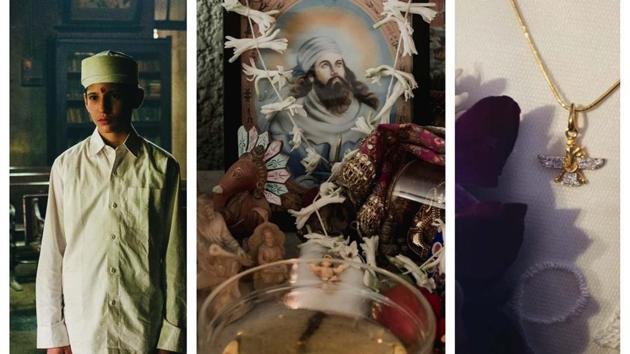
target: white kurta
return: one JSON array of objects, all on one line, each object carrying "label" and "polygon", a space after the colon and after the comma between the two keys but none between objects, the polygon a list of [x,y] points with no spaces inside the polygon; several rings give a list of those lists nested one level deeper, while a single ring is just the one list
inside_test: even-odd
[{"label": "white kurta", "polygon": [[55,160],[51,172],[47,211],[36,283],[37,319],[37,347],[45,348],[69,345],[75,354],[112,353],[149,353],[158,348],[183,352],[185,340],[185,270],[184,237],[179,217],[179,166],[171,155],[132,132],[124,143],[115,149],[106,145],[96,130],[90,137],[67,150]]}]

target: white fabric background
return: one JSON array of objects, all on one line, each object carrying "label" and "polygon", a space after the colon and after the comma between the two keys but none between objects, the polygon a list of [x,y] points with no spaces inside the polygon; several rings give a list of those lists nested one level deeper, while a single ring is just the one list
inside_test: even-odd
[{"label": "white fabric background", "polygon": [[[456,67],[464,70],[464,77],[457,86],[457,92],[470,91],[468,106],[484,96],[505,94],[515,99],[521,107],[521,124],[518,139],[496,190],[497,200],[528,203],[525,238],[520,254],[509,276],[512,283],[517,284],[522,273],[532,265],[545,261],[553,261],[575,265],[585,275],[592,298],[585,312],[563,324],[547,325],[523,323],[523,333],[535,353],[614,353],[618,351],[599,346],[593,340],[599,329],[605,327],[613,317],[619,305],[619,91],[615,93],[598,108],[579,117],[582,136],[581,142],[591,156],[608,158],[606,166],[599,171],[585,171],[590,184],[579,188],[570,188],[553,183],[554,172],[540,167],[535,156],[539,153],[562,155],[568,113],[557,104],[534,60],[512,10],[509,0],[456,0]],[[560,0],[556,1],[520,0],[519,4],[526,22],[541,54],[565,97],[579,104],[588,103],[605,91],[619,76],[619,1]],[[534,310],[554,312],[568,307],[577,294],[571,277],[563,273],[538,279],[528,291],[536,295]]]}]

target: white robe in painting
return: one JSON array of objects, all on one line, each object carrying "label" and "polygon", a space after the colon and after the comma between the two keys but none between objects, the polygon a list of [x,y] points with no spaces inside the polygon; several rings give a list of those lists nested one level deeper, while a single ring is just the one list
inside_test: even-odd
[{"label": "white robe in painting", "polygon": [[316,151],[331,163],[321,162],[315,172],[308,176],[300,162],[306,155],[306,144],[302,143],[300,147],[293,150],[290,143],[293,138],[292,130],[293,126],[287,112],[283,111],[274,116],[269,125],[269,132],[274,140],[279,140],[283,142],[283,151],[290,156],[288,165],[292,174],[300,184],[306,187],[311,187],[326,180],[330,174],[330,165],[341,160],[346,152],[356,148],[358,141],[366,135],[350,129],[355,126],[358,117],[367,117],[376,113],[368,104],[359,102],[353,95],[352,101],[347,110],[342,115],[335,115],[328,111],[321,102],[315,91],[311,90],[306,96],[297,99],[296,104],[302,104],[308,116],[295,115],[293,118],[298,126],[303,130],[304,137],[310,142]]}]

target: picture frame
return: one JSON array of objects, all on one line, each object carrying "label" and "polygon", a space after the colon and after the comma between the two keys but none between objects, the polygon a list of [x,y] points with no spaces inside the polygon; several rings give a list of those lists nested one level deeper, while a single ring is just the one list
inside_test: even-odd
[{"label": "picture frame", "polygon": [[[345,1],[323,0],[258,0],[249,2],[250,8],[261,11],[277,10],[275,29],[281,30],[277,38],[288,38],[288,46],[285,54],[278,54],[269,50],[262,50],[263,59],[270,70],[276,70],[278,66],[288,71],[296,66],[298,49],[310,38],[321,35],[333,38],[338,44],[347,67],[353,71],[358,80],[363,82],[378,96],[380,106],[386,100],[389,81],[387,77],[373,85],[365,76],[365,69],[383,64],[394,66],[397,45],[399,40],[399,30],[393,22],[376,29],[372,25],[382,18],[383,2],[378,0],[351,0]],[[256,93],[255,82],[250,81],[243,71],[243,65],[254,63],[261,68],[258,51],[250,50],[241,55],[239,60],[229,64],[230,53],[226,50],[224,57],[224,95],[225,167],[229,166],[238,159],[236,133],[241,124],[248,128],[255,125],[262,132],[269,127],[259,113],[265,97],[273,99],[273,91],[260,86]],[[390,116],[390,123],[413,122],[422,124],[430,121],[429,76],[430,43],[429,38],[429,26],[418,16],[412,16],[413,36],[419,55],[399,57],[396,67],[414,74],[419,86],[414,92],[414,99],[406,102],[399,98]],[[252,34],[247,18],[233,13],[226,13],[224,19],[224,35],[239,38],[251,38]]]},{"label": "picture frame", "polygon": [[[379,98],[379,107],[385,101],[388,85],[383,83],[371,84],[363,77],[366,69],[383,64],[393,66],[398,42],[398,31],[395,24],[389,23],[377,29],[371,26],[381,18],[382,2],[367,0],[330,1],[312,0],[293,0],[289,1],[263,0],[258,3],[262,9],[273,9],[279,11],[275,28],[281,30],[277,38],[288,38],[288,47],[285,53],[281,54],[271,51],[261,51],[263,58],[270,70],[281,67],[289,71],[297,65],[296,57],[302,44],[311,38],[325,36],[335,41],[339,48],[347,68]],[[255,96],[254,83],[245,76],[241,74],[241,89],[243,100],[241,118],[244,125],[254,124],[262,128],[260,113],[256,114],[265,98],[275,99],[272,90],[259,89],[259,94]],[[404,102],[395,109],[395,117],[391,117],[391,121],[410,121],[410,102]],[[259,66],[258,52],[250,51],[241,56],[241,64],[248,64],[252,61]],[[240,38],[252,37],[248,21],[243,18],[241,20]],[[398,61],[398,67],[405,71],[411,71],[412,61],[407,55]],[[263,79],[261,86],[269,82]]]},{"label": "picture frame", "polygon": [[63,21],[65,25],[87,25],[91,26],[101,24],[128,26],[139,24],[142,4],[142,0],[69,0],[62,2],[63,9]]},{"label": "picture frame", "polygon": [[28,87],[35,86],[42,86],[44,73],[43,72],[43,65],[41,61],[35,58],[28,56],[30,57],[23,57],[21,60],[21,82],[22,86]]}]

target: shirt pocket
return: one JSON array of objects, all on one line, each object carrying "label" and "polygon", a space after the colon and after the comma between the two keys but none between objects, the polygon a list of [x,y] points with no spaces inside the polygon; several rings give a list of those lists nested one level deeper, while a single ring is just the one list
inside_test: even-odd
[{"label": "shirt pocket", "polygon": [[125,205],[124,216],[126,228],[125,233],[125,239],[134,252],[139,252],[147,256],[150,250],[150,240],[149,236],[150,228],[150,209],[151,197],[153,188],[145,187],[127,187],[124,205]]},{"label": "shirt pocket", "polygon": [[132,294],[146,294],[152,287],[152,283],[159,284],[159,269],[160,249],[158,241],[160,219],[157,212],[161,198],[162,189],[150,187],[127,187],[124,214],[126,225],[124,240],[127,246],[122,250],[127,270],[121,274],[123,281],[127,286],[127,291]]}]

